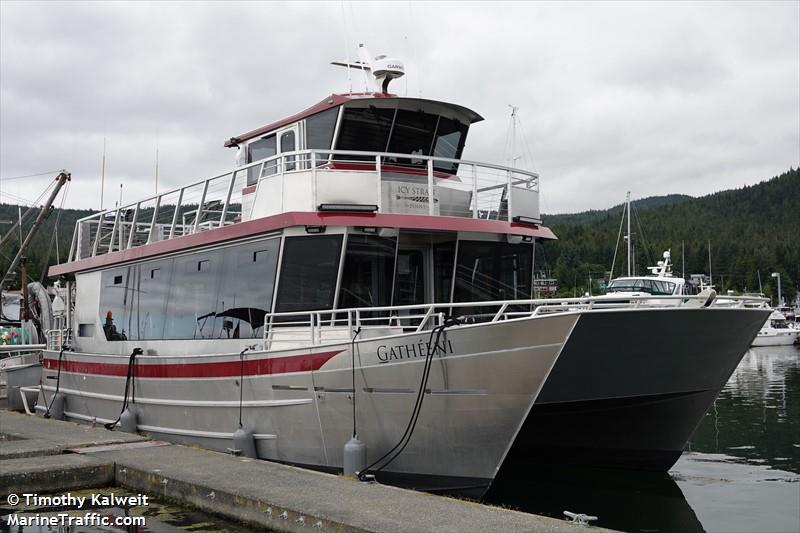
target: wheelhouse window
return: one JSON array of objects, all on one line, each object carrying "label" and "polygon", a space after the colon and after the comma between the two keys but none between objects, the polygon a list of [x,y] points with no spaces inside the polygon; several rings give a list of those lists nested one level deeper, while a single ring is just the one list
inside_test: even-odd
[{"label": "wheelhouse window", "polygon": [[285,239],[276,306],[276,312],[291,312],[332,308],[338,272],[342,241],[342,235],[318,235],[314,236],[289,237]]},{"label": "wheelhouse window", "polygon": [[338,304],[339,308],[386,306],[391,305],[390,299],[392,287],[397,239],[368,235],[348,235],[342,282]]},{"label": "wheelhouse window", "polygon": [[[280,135],[280,143],[281,153],[292,152],[296,150],[296,138],[294,130],[290,130]],[[291,171],[296,169],[296,155],[283,156],[283,163],[286,166],[285,171]]]},{"label": "wheelhouse window", "polygon": [[612,281],[607,288],[607,293],[632,292],[640,292],[655,295],[672,295],[675,290],[676,284],[672,282],[652,279],[618,279]]},{"label": "wheelhouse window", "polygon": [[[372,106],[365,108],[345,108],[340,127],[337,143],[337,149],[342,150],[380,152],[385,152],[387,147],[390,132],[396,109],[378,108]],[[349,155],[337,157],[352,160],[372,160],[371,156],[353,156]]]},{"label": "wheelhouse window", "polygon": [[[438,117],[421,111],[398,110],[395,119],[387,151],[393,153],[398,153],[420,155],[430,155],[431,148]],[[425,166],[427,162],[423,159],[390,157],[386,159],[387,163],[406,165]]]},{"label": "wheelhouse window", "polygon": [[[252,143],[248,146],[248,155],[247,162],[250,163],[275,156],[277,152],[276,136],[273,134]],[[248,169],[247,186],[255,185],[258,180],[261,166],[255,166]],[[270,175],[276,173],[275,163],[271,162],[265,170],[264,175]]]},{"label": "wheelhouse window", "polygon": [[531,267],[533,246],[527,243],[513,244],[498,242],[460,241],[456,266],[454,302],[526,299],[531,297]]},{"label": "wheelhouse window", "polygon": [[[366,108],[344,107],[336,148],[342,150],[385,152],[430,156],[454,159],[460,159],[468,129],[468,125],[457,120],[421,110],[370,107]],[[426,161],[420,158],[395,158],[386,158],[388,164],[425,167]],[[458,169],[456,163],[434,162],[434,169],[441,172],[456,173]],[[340,156],[336,159],[372,160],[372,156]]]},{"label": "wheelhouse window", "polygon": [[[311,116],[306,119],[306,145],[308,149],[328,150],[331,148],[339,107],[335,107]],[[318,160],[323,158],[327,158],[327,154],[323,154]]]},{"label": "wheelhouse window", "polygon": [[[434,144],[433,155],[437,157],[453,159],[459,159],[463,150],[465,140],[468,126],[456,120],[441,117],[438,124]],[[457,173],[457,164],[438,161],[434,161],[434,169],[450,173]]]}]

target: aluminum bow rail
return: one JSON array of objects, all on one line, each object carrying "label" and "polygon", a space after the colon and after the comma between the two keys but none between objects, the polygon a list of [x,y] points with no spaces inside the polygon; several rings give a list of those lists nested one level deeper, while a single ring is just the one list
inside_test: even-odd
[{"label": "aluminum bow rail", "polygon": [[285,348],[287,344],[319,345],[348,339],[357,329],[373,329],[380,336],[411,332],[422,332],[443,324],[446,316],[458,317],[462,324],[479,323],[490,323],[550,314],[584,312],[592,310],[658,309],[679,308],[764,308],[769,304],[769,299],[746,296],[725,296],[717,299],[715,292],[696,295],[662,296],[631,296],[612,298],[606,296],[575,298],[446,303],[326,310],[285,313],[269,313],[265,315],[264,341],[266,350]]}]

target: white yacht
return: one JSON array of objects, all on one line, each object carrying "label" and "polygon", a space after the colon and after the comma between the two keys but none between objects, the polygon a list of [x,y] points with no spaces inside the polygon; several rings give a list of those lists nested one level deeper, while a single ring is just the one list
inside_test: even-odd
[{"label": "white yacht", "polygon": [[784,314],[779,311],[774,310],[759,331],[752,344],[753,347],[791,345],[795,343],[800,335],[800,331],[789,322]]}]

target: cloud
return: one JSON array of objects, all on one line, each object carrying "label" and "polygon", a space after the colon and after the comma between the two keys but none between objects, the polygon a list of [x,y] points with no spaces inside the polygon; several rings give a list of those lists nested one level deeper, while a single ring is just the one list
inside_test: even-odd
[{"label": "cloud", "polygon": [[[456,102],[473,108],[487,119],[471,130],[465,158],[506,163],[510,103],[520,107],[523,162],[541,174],[543,210],[565,212],[617,204],[630,189],[635,197],[675,192],[697,194],[753,183],[800,164],[800,4],[791,2],[725,3],[322,3],[124,3],[0,2],[0,177],[10,177],[65,167],[73,172],[71,207],[97,207],[103,138],[107,142],[106,205],[115,200],[122,182],[127,200],[153,193],[157,146],[161,190],[225,171],[232,165],[233,152],[221,146],[225,139],[299,111],[332,93],[361,88],[361,80],[327,64],[333,59],[354,58],[356,43],[365,42],[374,53],[384,52],[405,59],[408,74],[391,87],[398,93]],[[47,178],[0,182],[0,195],[37,196]]]}]

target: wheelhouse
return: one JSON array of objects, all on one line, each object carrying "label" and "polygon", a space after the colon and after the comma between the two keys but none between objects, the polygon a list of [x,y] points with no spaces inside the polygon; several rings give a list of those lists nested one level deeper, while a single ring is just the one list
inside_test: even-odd
[{"label": "wheelhouse", "polygon": [[267,328],[291,325],[281,314],[328,311],[333,325],[340,310],[359,308],[383,309],[368,314],[385,325],[408,311],[385,311],[387,307],[464,302],[506,301],[532,298],[534,240],[556,238],[539,220],[537,174],[523,170],[461,159],[470,125],[483,119],[476,113],[456,104],[379,94],[335,95],[296,115],[231,139],[225,145],[237,148],[237,167],[230,172],[128,205],[84,218],[77,223],[69,262],[50,269],[73,282],[75,306],[71,322],[82,350],[101,351],[118,344],[120,354],[129,348],[124,341],[134,341],[156,353],[173,353],[177,344],[166,347],[160,341],[249,339],[265,337]]}]

